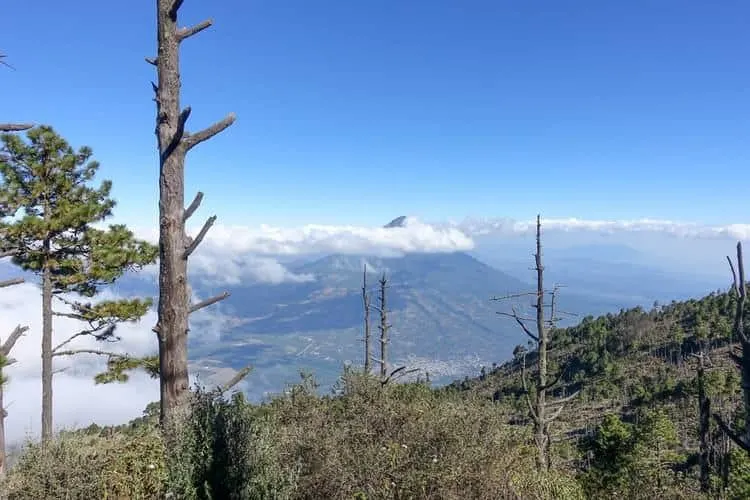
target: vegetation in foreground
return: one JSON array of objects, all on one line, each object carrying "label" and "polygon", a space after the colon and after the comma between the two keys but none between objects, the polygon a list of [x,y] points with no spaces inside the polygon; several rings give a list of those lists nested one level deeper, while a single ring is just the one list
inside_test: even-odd
[{"label": "vegetation in foreground", "polygon": [[534,353],[518,348],[516,358],[479,376],[436,389],[423,382],[383,385],[377,378],[346,369],[334,394],[320,397],[310,376],[264,405],[248,404],[239,393],[229,397],[199,389],[193,392],[192,412],[177,425],[171,453],[165,454],[156,405],[149,407],[143,418],[116,428],[91,428],[61,435],[49,445],[27,444],[3,485],[9,499],[42,498],[162,498],[171,491],[175,498],[401,499],[580,498],[747,498],[750,493],[750,459],[710,422],[710,492],[700,493],[698,457],[698,410],[695,360],[689,355],[704,348],[712,361],[705,383],[716,411],[731,421],[741,418],[739,374],[728,358],[731,345],[731,326],[727,323],[736,302],[733,294],[716,292],[702,299],[654,307],[650,312],[637,308],[596,318],[588,317],[575,327],[555,330],[550,350],[550,367],[562,371],[558,396],[580,389],[579,397],[564,408],[554,434],[551,471],[538,474],[535,464],[536,454],[521,379],[522,358],[533,359]]},{"label": "vegetation in foreground", "polygon": [[3,484],[9,499],[78,498],[162,498],[169,491],[177,498],[195,499],[246,498],[352,499],[397,498],[489,499],[504,498],[583,498],[583,492],[571,471],[561,470],[538,476],[534,471],[534,448],[529,446],[527,430],[507,423],[507,415],[490,400],[433,390],[423,383],[383,386],[375,379],[348,370],[341,378],[337,395],[319,397],[309,377],[266,405],[251,405],[239,393],[225,399],[216,392],[195,391],[191,415],[177,428],[177,447],[165,459],[155,411],[121,428],[92,428],[62,435],[48,446],[29,444]]}]

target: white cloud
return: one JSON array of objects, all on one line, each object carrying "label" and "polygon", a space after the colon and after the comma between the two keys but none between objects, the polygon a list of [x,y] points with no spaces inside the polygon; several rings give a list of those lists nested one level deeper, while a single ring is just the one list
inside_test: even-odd
[{"label": "white cloud", "polygon": [[[425,223],[414,217],[407,217],[400,227],[339,226],[312,224],[295,227],[275,227],[264,225],[257,227],[218,225],[213,227],[191,260],[190,266],[193,276],[207,284],[218,284],[303,282],[313,280],[313,276],[295,274],[276,259],[280,257],[330,254],[335,253],[383,257],[418,252],[431,253],[473,250],[493,238],[499,240],[516,236],[527,236],[533,233],[536,219],[518,220],[506,218],[467,218],[460,222]],[[621,236],[630,240],[635,238],[672,237],[709,241],[747,239],[750,235],[750,224],[741,223],[718,225],[711,225],[655,219],[607,220],[568,218],[543,218],[543,231],[549,235],[569,235],[578,239],[584,235]],[[154,241],[159,237],[156,228],[138,232],[141,237]],[[194,234],[200,229],[192,226],[189,233]],[[148,272],[156,274],[155,267]]]},{"label": "white cloud", "polygon": [[[79,355],[74,357],[60,357],[54,359],[54,369],[65,369],[54,376],[53,388],[54,410],[54,425],[56,429],[85,426],[95,422],[101,425],[123,423],[140,415],[148,403],[159,399],[159,381],[141,372],[133,372],[129,381],[123,384],[96,385],[92,378],[106,367],[106,358],[94,355]],[[41,296],[40,289],[31,282],[0,290],[0,338],[4,341],[16,325],[28,325],[30,330],[18,340],[10,355],[18,361],[5,370],[9,380],[5,388],[5,403],[8,414],[6,421],[8,442],[13,443],[30,436],[38,436],[40,431],[41,397]],[[70,343],[70,349],[99,349],[138,356],[155,354],[157,349],[155,334],[150,330],[156,322],[156,313],[152,308],[140,322],[119,324],[117,331],[122,340],[115,343],[104,343],[87,336],[81,337]],[[214,306],[200,311],[191,317],[191,333],[206,341],[214,341],[230,326],[231,318],[220,313],[220,309]],[[54,346],[81,330],[82,324],[69,318],[54,317]],[[105,290],[95,301],[119,298]],[[70,310],[55,300],[55,309],[61,312]]]},{"label": "white cloud", "polygon": [[[544,231],[574,231],[593,232],[603,234],[626,233],[658,233],[685,238],[704,239],[747,239],[750,235],[750,224],[739,223],[720,225],[706,225],[694,223],[655,219],[615,220],[603,220],[568,218],[546,218],[542,217],[542,227]],[[536,220],[520,221],[507,218],[487,218],[483,219],[466,219],[462,222],[446,224],[450,227],[455,227],[467,234],[472,236],[493,234],[526,234],[535,230]]]}]

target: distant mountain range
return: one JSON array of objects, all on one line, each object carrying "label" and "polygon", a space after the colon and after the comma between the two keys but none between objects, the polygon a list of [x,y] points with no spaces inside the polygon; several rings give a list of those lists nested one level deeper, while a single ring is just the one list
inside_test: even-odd
[{"label": "distant mountain range", "polygon": [[[473,253],[414,253],[399,257],[379,257],[348,255],[329,255],[307,260],[287,260],[285,264],[294,274],[314,276],[312,281],[275,284],[254,283],[227,286],[232,295],[218,307],[222,314],[230,315],[232,320],[222,323],[219,336],[191,335],[190,354],[194,371],[210,378],[212,374],[222,374],[228,368],[238,369],[250,363],[256,368],[248,379],[248,396],[254,400],[283,389],[286,383],[297,382],[299,369],[311,370],[324,388],[334,384],[344,363],[363,364],[363,309],[361,291],[364,266],[368,268],[368,286],[374,297],[381,273],[387,273],[389,321],[392,325],[390,359],[394,366],[404,365],[429,371],[436,384],[477,373],[481,367],[508,360],[515,346],[528,341],[513,320],[495,313],[510,310],[510,303],[492,301],[491,297],[534,290],[531,251],[523,261],[518,253],[485,251]],[[578,322],[583,316],[603,314],[638,305],[649,306],[654,302],[704,295],[720,285],[638,264],[642,259],[627,247],[605,250],[593,247],[581,250],[582,258],[573,250],[545,254],[546,285],[565,284],[559,295],[559,309],[577,314],[566,319],[562,326]],[[117,293],[156,295],[154,276],[128,276],[115,285]],[[203,298],[221,291],[192,277],[194,291]],[[7,264],[1,264],[0,277],[18,274]],[[409,220],[400,216],[385,227],[401,227]],[[529,307],[531,296],[514,300],[519,307]],[[377,337],[377,312],[372,311],[372,332]],[[492,258],[492,267],[476,257]]]},{"label": "distant mountain range", "polygon": [[[332,255],[289,267],[294,273],[313,275],[314,281],[273,285],[259,284],[232,288],[232,295],[223,306],[231,315],[241,318],[238,326],[222,334],[221,342],[191,345],[191,355],[200,366],[230,366],[237,369],[249,362],[256,367],[250,382],[252,396],[281,389],[285,382],[295,382],[297,369],[312,370],[323,386],[332,385],[345,362],[363,364],[363,309],[361,291],[364,266],[368,269],[368,288],[374,292],[381,273],[385,272],[389,281],[388,296],[389,320],[392,325],[391,358],[394,364],[424,368],[437,383],[446,382],[509,358],[515,345],[528,341],[513,320],[496,315],[496,311],[510,311],[510,303],[490,301],[491,297],[534,290],[528,261],[516,276],[497,270],[465,252],[435,254],[409,254],[403,257],[385,258],[345,255]],[[626,292],[609,294],[582,286],[586,278],[575,281],[575,273],[570,273],[559,296],[560,309],[578,314],[561,323],[570,324],[589,314],[596,315],[640,304],[649,305],[657,298],[664,300],[670,296],[638,296],[638,283],[626,283],[632,288],[628,299]],[[514,300],[521,308],[531,303],[529,298]],[[373,334],[377,336],[376,313],[373,312]],[[595,265],[590,265],[585,275],[591,276]],[[618,291],[617,285],[610,283],[612,290]],[[602,272],[611,269],[604,265]]]}]

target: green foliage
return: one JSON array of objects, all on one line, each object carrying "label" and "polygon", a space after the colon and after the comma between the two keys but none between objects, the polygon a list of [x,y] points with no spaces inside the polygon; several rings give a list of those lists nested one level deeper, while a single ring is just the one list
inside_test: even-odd
[{"label": "green foliage", "polygon": [[685,458],[673,450],[678,443],[676,428],[669,417],[663,410],[643,411],[635,425],[624,422],[617,414],[606,414],[590,443],[584,443],[584,449],[591,455],[591,464],[589,469],[583,476],[583,481],[590,496],[597,498],[639,498],[643,495],[663,493],[667,486],[673,486],[681,479],[671,471],[671,467]]},{"label": "green foliage", "polygon": [[746,452],[739,449],[735,448],[730,451],[729,461],[730,459],[730,470],[727,494],[727,498],[731,500],[742,500],[750,498],[750,458]]},{"label": "green foliage", "polygon": [[46,445],[31,443],[26,444],[18,461],[10,470],[6,478],[0,482],[0,489],[8,500],[73,499],[127,498],[138,499],[163,498],[166,475],[163,443],[155,428],[150,426],[128,433],[64,433]]},{"label": "green foliage", "polygon": [[[90,186],[99,167],[98,162],[91,160],[92,150],[85,146],[76,151],[49,126],[39,126],[28,130],[26,142],[17,134],[3,134],[0,170],[3,182],[0,186],[0,237],[2,251],[13,251],[13,262],[25,270],[40,274],[49,269],[53,295],[71,307],[72,313],[61,314],[87,323],[88,327],[75,336],[90,335],[100,340],[116,340],[115,329],[118,322],[139,320],[151,306],[151,299],[129,299],[101,302],[94,304],[65,300],[62,294],[74,293],[84,297],[94,297],[101,287],[112,283],[129,270],[137,270],[156,261],[158,247],[138,239],[123,225],[111,225],[105,230],[93,226],[111,216],[116,201],[110,198],[111,181],[103,181],[97,189]],[[71,354],[75,352],[63,351],[55,355]]]},{"label": "green foliage", "polygon": [[57,293],[74,292],[87,297],[95,295],[99,287],[113,282],[129,269],[137,269],[155,262],[158,250],[154,245],[134,238],[132,232],[122,225],[111,225],[106,231],[92,226],[110,216],[116,202],[110,198],[111,181],[103,181],[98,188],[87,186],[93,179],[99,166],[98,162],[90,160],[93,151],[85,146],[76,151],[49,126],[38,126],[27,131],[28,144],[17,134],[2,134],[3,152],[0,168],[3,182],[0,192],[0,214],[4,219],[1,225],[4,249],[15,251],[13,262],[25,270],[40,273],[46,265],[51,268],[53,288]]},{"label": "green foliage", "polygon": [[284,464],[272,439],[268,419],[247,403],[240,393],[235,394],[228,401],[217,391],[205,391],[199,388],[192,395],[189,411],[168,433],[171,453],[167,457],[168,472],[167,489],[181,499],[238,499],[290,498],[295,486],[297,469]]}]

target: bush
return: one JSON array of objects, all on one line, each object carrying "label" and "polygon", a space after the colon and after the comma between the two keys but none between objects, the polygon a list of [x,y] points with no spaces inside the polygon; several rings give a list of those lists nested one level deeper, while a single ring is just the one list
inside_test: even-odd
[{"label": "bush", "polygon": [[128,433],[104,433],[97,435],[87,435],[83,433],[63,433],[49,444],[27,443],[24,447],[21,455],[0,486],[9,500],[76,499],[86,500],[104,498],[146,499],[163,497],[166,475],[163,442],[154,427],[144,427]]},{"label": "bush", "polygon": [[296,469],[280,460],[273,439],[273,435],[268,419],[255,407],[247,403],[241,393],[234,394],[229,401],[217,391],[208,391],[198,388],[192,395],[189,411],[174,427],[167,440],[171,452],[167,458],[167,490],[178,499],[277,499],[290,498],[296,483]]}]

